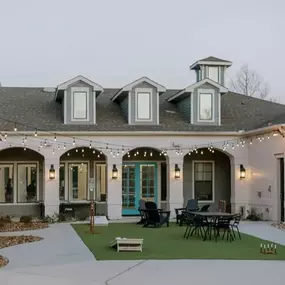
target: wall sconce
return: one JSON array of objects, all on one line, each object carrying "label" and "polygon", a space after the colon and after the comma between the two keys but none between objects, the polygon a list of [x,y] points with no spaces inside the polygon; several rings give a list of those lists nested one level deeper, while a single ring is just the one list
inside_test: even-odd
[{"label": "wall sconce", "polygon": [[113,165],[112,174],[112,179],[117,179],[118,177],[118,170],[115,164]]},{"label": "wall sconce", "polygon": [[240,179],[245,179],[246,175],[246,170],[242,164],[240,166]]},{"label": "wall sconce", "polygon": [[55,179],[55,169],[53,163],[50,167],[49,172],[49,179]]},{"label": "wall sconce", "polygon": [[180,167],[179,169],[178,164],[175,164],[175,170],[174,168],[175,174],[174,178],[175,176],[175,180],[176,179],[180,178]]}]

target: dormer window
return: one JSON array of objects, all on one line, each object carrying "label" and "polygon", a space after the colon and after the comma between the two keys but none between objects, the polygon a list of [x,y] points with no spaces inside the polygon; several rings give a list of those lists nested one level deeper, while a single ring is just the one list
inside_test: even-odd
[{"label": "dormer window", "polygon": [[213,105],[214,99],[213,101],[214,93],[215,92],[209,92],[208,90],[204,90],[200,89],[198,94],[198,122],[212,122],[213,120],[213,109],[214,111]]},{"label": "dormer window", "polygon": [[136,105],[136,121],[140,122],[147,121],[152,121],[152,112],[153,106],[152,93],[152,89],[141,89],[137,88],[135,92],[136,92],[136,101],[135,99]]},{"label": "dormer window", "polygon": [[88,105],[89,99],[89,88],[81,87],[73,87],[71,88],[72,96],[72,120],[74,121],[78,120],[81,121],[83,120],[88,121],[89,119],[89,103]]},{"label": "dormer window", "polygon": [[137,125],[159,125],[159,96],[165,92],[166,92],[166,88],[159,84],[146,77],[143,77],[127,85],[122,88],[113,96],[111,100],[119,104],[126,119],[128,124]]},{"label": "dormer window", "polygon": [[80,75],[61,84],[57,87],[55,96],[55,100],[61,103],[63,108],[64,114],[64,124],[96,124],[96,98],[103,92],[103,88],[99,85],[88,79]]},{"label": "dormer window", "polygon": [[219,82],[219,68],[215,66],[209,66],[208,69],[208,78],[216,82]]}]

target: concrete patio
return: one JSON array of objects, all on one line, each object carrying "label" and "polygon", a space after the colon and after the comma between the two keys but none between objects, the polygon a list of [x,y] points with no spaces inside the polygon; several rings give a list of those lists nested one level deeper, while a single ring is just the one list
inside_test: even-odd
[{"label": "concrete patio", "polygon": [[[175,284],[178,280],[182,283],[197,282],[204,284],[229,284],[233,285],[240,284],[250,284],[253,280],[261,285],[271,282],[275,284],[284,284],[285,261],[239,261],[217,260],[173,260],[157,261],[153,260],[139,261],[96,261],[95,259],[69,224],[55,224],[46,229],[26,233],[44,237],[44,241],[16,246],[1,250],[1,254],[8,257],[10,261],[9,265],[0,270],[0,277],[1,283],[9,285],[20,284],[58,284],[62,285],[89,284],[109,284],[113,285],[146,284]],[[261,223],[243,222],[239,228],[242,232],[250,234],[285,245],[285,232],[272,227],[267,223]]]}]

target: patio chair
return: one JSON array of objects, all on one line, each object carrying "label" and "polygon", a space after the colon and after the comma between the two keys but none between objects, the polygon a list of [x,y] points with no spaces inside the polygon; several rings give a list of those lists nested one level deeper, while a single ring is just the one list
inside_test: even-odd
[{"label": "patio chair", "polygon": [[195,225],[194,220],[195,215],[194,215],[190,212],[185,212],[185,217],[186,229],[184,234],[184,238],[189,237],[191,230]]},{"label": "patio chair", "polygon": [[175,209],[176,217],[176,224],[180,223],[179,224],[179,226],[183,226],[182,225],[185,219],[185,212],[187,211],[189,212],[194,211],[198,211],[199,209],[198,205],[198,201],[195,199],[189,199],[185,208],[177,208]]},{"label": "patio chair", "polygon": [[139,200],[139,205],[138,210],[140,214],[141,218],[142,219],[138,222],[136,223],[139,224],[144,224],[146,220],[145,214],[144,210],[146,209],[145,206],[146,201],[142,199]]},{"label": "patio chair", "polygon": [[198,211],[201,212],[208,212],[210,207],[210,204],[206,205],[202,206],[202,208]]},{"label": "patio chair", "polygon": [[206,235],[204,227],[206,226],[206,222],[204,218],[205,217],[198,216],[198,215],[196,216],[192,214],[190,213],[192,212],[188,212],[188,215],[192,215],[193,223],[192,230],[188,231],[187,240],[191,235],[192,237],[193,233],[198,235],[199,237],[201,233],[201,236],[204,241],[205,233]]},{"label": "patio chair", "polygon": [[156,203],[149,201],[145,203],[145,210],[141,210],[145,213],[146,221],[143,227],[153,226],[155,227],[159,227],[163,225],[163,224],[167,224],[167,227],[169,227],[169,225],[170,211],[163,211],[162,209],[158,209]]},{"label": "patio chair", "polygon": [[222,239],[224,239],[226,233],[227,240],[231,239],[230,240],[231,243],[234,239],[233,233],[231,226],[231,222],[233,218],[231,216],[229,217],[219,217],[216,224],[214,225],[215,235],[215,239],[217,243],[217,237],[220,236],[220,231],[223,230],[223,234]]},{"label": "patio chair", "polygon": [[241,215],[239,214],[237,214],[233,216],[233,219],[231,224],[230,224],[234,238],[235,236],[235,230],[234,230],[235,228],[238,234],[240,240],[241,239],[241,235],[240,234],[239,229],[238,227],[241,219]]}]

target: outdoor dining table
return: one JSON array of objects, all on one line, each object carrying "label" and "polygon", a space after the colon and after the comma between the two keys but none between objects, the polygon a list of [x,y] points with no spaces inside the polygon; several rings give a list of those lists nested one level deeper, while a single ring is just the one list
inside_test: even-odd
[{"label": "outdoor dining table", "polygon": [[[212,225],[217,223],[218,218],[227,217],[233,217],[234,215],[234,214],[223,212],[215,211],[217,212],[191,212],[192,215],[203,217],[203,218],[207,219],[208,228],[207,229],[205,233],[204,239],[205,241],[207,237],[207,233],[209,233],[210,234],[210,238],[211,240],[211,229]],[[209,221],[210,220],[212,221]],[[215,228],[214,229],[215,231]]]}]

